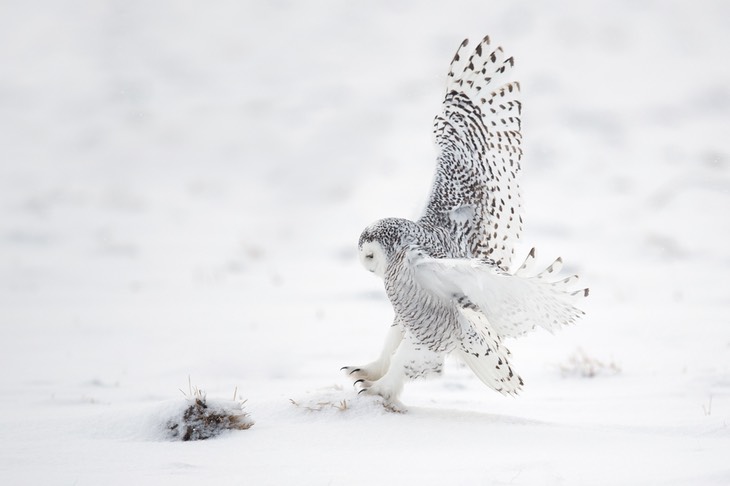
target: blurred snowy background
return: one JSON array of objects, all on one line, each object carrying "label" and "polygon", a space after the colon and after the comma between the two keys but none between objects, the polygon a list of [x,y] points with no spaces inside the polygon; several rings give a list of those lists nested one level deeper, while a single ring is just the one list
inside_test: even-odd
[{"label": "blurred snowy background", "polygon": [[[370,484],[388,479],[403,484],[727,484],[730,479],[730,248],[730,3],[723,1],[480,1],[268,2],[84,1],[0,3],[0,479],[5,484],[164,484],[168,483],[240,484]],[[527,388],[519,399],[506,399],[488,390],[453,363],[443,379],[408,386],[402,398],[413,410],[402,417],[360,407],[338,367],[375,358],[392,314],[380,282],[358,266],[355,248],[361,229],[384,216],[418,217],[435,167],[430,124],[440,108],[448,64],[460,40],[488,35],[515,58],[523,92],[525,231],[522,252],[535,245],[546,264],[558,255],[592,287],[585,321],[554,336],[539,333],[509,344]],[[252,429],[200,444],[156,442],[146,429],[160,402],[178,398],[189,377],[211,396],[231,397],[236,386],[257,424]],[[288,401],[316,400],[319,393],[351,401],[350,411],[316,414],[294,406]]]}]

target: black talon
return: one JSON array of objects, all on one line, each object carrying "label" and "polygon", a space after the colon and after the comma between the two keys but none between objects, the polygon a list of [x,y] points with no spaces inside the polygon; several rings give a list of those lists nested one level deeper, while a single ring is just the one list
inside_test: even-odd
[{"label": "black talon", "polygon": [[353,384],[353,386],[358,385],[356,384],[366,381],[363,379],[360,379],[356,380]]},{"label": "black talon", "polygon": [[358,395],[363,393],[364,392],[368,390],[365,388],[364,388],[362,389],[358,392]]},{"label": "black talon", "polygon": [[349,372],[350,375],[355,372],[359,372],[361,370],[358,368],[356,368]]},{"label": "black talon", "polygon": [[349,366],[344,366],[340,368],[340,371],[346,370],[348,367]]}]

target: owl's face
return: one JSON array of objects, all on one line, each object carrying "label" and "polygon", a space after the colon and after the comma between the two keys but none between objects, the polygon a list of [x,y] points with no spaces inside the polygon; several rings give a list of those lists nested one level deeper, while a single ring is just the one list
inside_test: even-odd
[{"label": "owl's face", "polygon": [[393,218],[387,218],[378,221],[367,227],[361,234],[358,246],[359,252],[359,257],[361,262],[367,270],[383,278],[385,274],[389,260],[396,250],[403,245],[404,231],[412,223],[406,220]]},{"label": "owl's face", "polygon": [[363,243],[359,248],[359,257],[361,262],[366,269],[371,272],[384,279],[385,272],[387,265],[387,256],[380,242],[376,241],[369,241]]}]

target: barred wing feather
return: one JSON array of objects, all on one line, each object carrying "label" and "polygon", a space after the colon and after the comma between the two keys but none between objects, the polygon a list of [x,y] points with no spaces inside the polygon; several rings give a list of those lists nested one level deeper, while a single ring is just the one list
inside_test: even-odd
[{"label": "barred wing feather", "polygon": [[463,53],[468,41],[463,42],[457,51],[449,71],[447,88],[442,113],[436,117],[434,124],[435,141],[439,151],[435,177],[430,197],[421,222],[446,229],[457,243],[464,257],[490,260],[504,270],[509,268],[514,252],[514,245],[522,231],[520,192],[516,178],[520,170],[521,148],[519,84],[510,80],[513,59],[506,57],[501,47],[492,50],[487,36],[468,57]]}]

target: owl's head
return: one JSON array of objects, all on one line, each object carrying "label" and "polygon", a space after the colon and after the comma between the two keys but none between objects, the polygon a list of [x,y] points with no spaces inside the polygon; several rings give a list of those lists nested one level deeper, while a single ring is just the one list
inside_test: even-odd
[{"label": "owl's head", "polygon": [[358,245],[359,254],[359,258],[364,267],[369,271],[383,278],[390,260],[397,250],[403,247],[404,243],[404,238],[407,235],[406,228],[414,223],[404,219],[394,218],[386,218],[378,221],[367,227],[361,234]]}]

